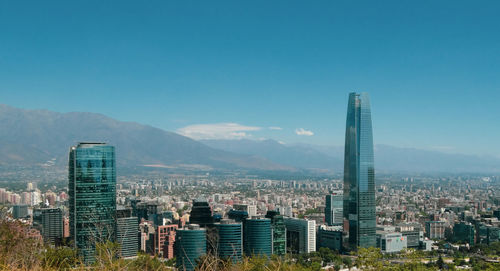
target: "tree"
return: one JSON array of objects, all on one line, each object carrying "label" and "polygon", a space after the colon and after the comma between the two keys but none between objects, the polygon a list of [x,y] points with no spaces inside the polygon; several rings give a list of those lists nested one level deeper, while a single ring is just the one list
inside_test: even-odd
[{"label": "tree", "polygon": [[360,247],[355,255],[359,256],[355,259],[355,263],[358,268],[362,268],[365,270],[381,270],[383,266],[381,259],[382,259],[382,254],[379,248],[369,247],[371,248],[362,248]]},{"label": "tree", "polygon": [[437,266],[441,269],[443,269],[445,265],[444,262],[443,258],[440,256],[442,255],[440,255],[436,263]]},{"label": "tree", "polygon": [[47,269],[52,268],[59,270],[64,270],[72,268],[79,266],[83,264],[79,258],[77,254],[76,250],[68,247],[62,247],[56,248],[48,247],[42,255],[42,266]]}]

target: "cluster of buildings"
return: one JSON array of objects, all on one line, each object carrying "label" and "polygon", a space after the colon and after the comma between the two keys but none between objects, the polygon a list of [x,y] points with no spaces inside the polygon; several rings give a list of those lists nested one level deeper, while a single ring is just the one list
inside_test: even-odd
[{"label": "cluster of buildings", "polygon": [[141,251],[167,259],[177,258],[177,266],[193,271],[198,259],[207,253],[237,262],[245,255],[276,255],[309,253],[323,247],[341,252],[352,251],[360,247],[378,247],[385,253],[396,253],[406,248],[431,250],[435,241],[442,240],[471,246],[477,243],[489,243],[499,241],[500,212],[498,208],[499,202],[488,200],[497,195],[489,180],[479,180],[478,189],[473,189],[469,184],[459,185],[449,180],[438,180],[437,184],[426,180],[416,181],[412,179],[386,179],[376,188],[375,179],[370,104],[367,94],[351,93],[349,99],[347,121],[343,180],[259,180],[250,176],[236,177],[172,176],[168,182],[160,177],[152,177],[152,181],[137,179],[117,182],[114,147],[103,143],[81,143],[71,148],[69,155],[69,184],[66,191],[41,193],[33,184],[28,184],[28,191],[19,194],[0,189],[0,201],[13,203],[12,212],[14,218],[30,218],[33,228],[38,230],[44,241],[56,245],[72,245],[88,264],[95,261],[95,244],[111,240],[120,244],[122,257],[134,257]]}]

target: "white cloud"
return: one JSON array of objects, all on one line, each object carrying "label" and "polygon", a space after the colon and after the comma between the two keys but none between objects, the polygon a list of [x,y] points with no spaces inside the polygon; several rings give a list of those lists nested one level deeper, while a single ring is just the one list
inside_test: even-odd
[{"label": "white cloud", "polygon": [[268,127],[268,129],[273,130],[282,130],[282,128],[280,127],[274,126],[270,126],[272,127]]},{"label": "white cloud", "polygon": [[304,128],[298,128],[300,129],[296,129],[295,132],[297,135],[304,136],[312,136],[315,134],[312,131],[303,129]]},{"label": "white cloud", "polygon": [[199,124],[191,125],[181,128],[179,128],[176,132],[180,134],[191,138],[196,140],[205,139],[239,139],[251,137],[251,134],[246,133],[249,131],[256,131],[261,130],[261,127],[249,126],[242,125],[237,123],[216,123],[214,124]]}]

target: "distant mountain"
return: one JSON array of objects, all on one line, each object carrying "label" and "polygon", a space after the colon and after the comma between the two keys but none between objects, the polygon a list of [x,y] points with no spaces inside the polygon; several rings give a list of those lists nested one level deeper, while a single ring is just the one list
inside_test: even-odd
[{"label": "distant mountain", "polygon": [[[378,172],[400,172],[423,173],[500,173],[500,159],[493,157],[446,153],[435,151],[410,148],[404,148],[380,144],[374,146],[375,163],[375,167]],[[327,146],[300,144],[301,147],[314,149],[332,157],[339,159],[343,159],[344,153],[344,147],[334,146]]]},{"label": "distant mountain", "polygon": [[437,151],[424,150],[412,148],[402,148],[385,145],[376,145],[374,150],[375,154],[375,166],[387,171],[426,172],[468,173],[496,173],[500,172],[500,159],[494,157],[459,154],[445,153]]},{"label": "distant mountain", "polygon": [[[485,157],[470,155],[445,153],[433,151],[410,148],[403,148],[385,145],[376,145],[374,149],[375,157],[375,166],[377,172],[397,172],[420,173],[495,173],[500,172],[500,159],[492,157]],[[327,171],[342,172],[343,168],[344,150],[343,146],[327,146],[303,144],[281,144],[273,140],[258,141],[246,140],[204,140],[202,142],[212,147],[236,153],[247,154],[265,158],[276,163],[300,168]]]},{"label": "distant mountain", "polygon": [[180,167],[197,169],[238,169],[279,170],[294,171],[294,168],[277,164],[267,160],[249,155],[232,153],[212,148],[186,137],[149,126],[131,122],[118,121],[100,114],[75,112],[71,113],[58,113],[45,110],[24,110],[0,104],[0,165],[30,165],[41,164],[56,157],[56,165],[66,166],[69,148],[78,142],[87,141],[100,141],[110,143],[116,147],[118,166],[127,167],[150,165],[161,167]]},{"label": "distant mountain", "polygon": [[257,141],[245,139],[238,140],[201,140],[202,143],[214,148],[224,150],[230,152],[251,155],[261,157],[279,164],[290,166],[296,168],[307,169],[307,170],[328,172],[333,171],[338,172],[342,170],[343,158],[334,157],[307,145],[292,145],[282,144],[274,140],[269,140]]},{"label": "distant mountain", "polygon": [[[57,167],[65,167],[67,163],[69,147],[81,141],[103,141],[116,146],[118,168],[126,169],[158,167],[191,170],[236,170],[288,172],[294,173],[341,173],[343,169],[343,147],[300,144],[281,144],[273,140],[256,141],[248,140],[210,140],[196,141],[181,135],[138,123],[118,121],[100,114],[90,113],[58,113],[45,110],[25,110],[0,104],[0,166],[30,166],[55,163]],[[375,145],[375,164],[377,172],[396,172],[427,173],[436,172],[451,173],[474,172],[483,173],[500,172],[500,159],[492,157],[482,157],[476,156],[380,145]]]}]

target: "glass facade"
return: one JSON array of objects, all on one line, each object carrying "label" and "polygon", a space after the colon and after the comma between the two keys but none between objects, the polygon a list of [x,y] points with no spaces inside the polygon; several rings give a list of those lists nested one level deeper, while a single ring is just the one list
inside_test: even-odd
[{"label": "glass facade", "polygon": [[344,172],[344,216],[349,222],[349,247],[354,250],[358,247],[376,247],[376,224],[375,201],[375,182],[373,144],[371,113],[369,97],[367,93],[350,93],[349,98],[346,126]]},{"label": "glass facade", "polygon": [[326,196],[325,203],[326,201],[325,212],[325,221],[328,226],[341,225],[343,224],[343,196],[342,192],[334,192],[331,194]]},{"label": "glass facade", "polygon": [[85,263],[92,263],[95,259],[95,244],[109,240],[114,241],[115,237],[116,220],[115,216],[116,208],[116,185],[115,154],[114,147],[101,143],[81,143],[70,149],[69,158],[69,204],[70,226],[70,236],[79,254],[84,259]]},{"label": "glass facade", "polygon": [[225,259],[230,259],[234,262],[240,261],[242,257],[243,244],[242,233],[242,223],[238,222],[234,222],[233,220],[223,219],[220,223],[216,223],[215,227],[217,230],[218,237],[217,244],[217,254],[220,258]]},{"label": "glass facade", "polygon": [[201,227],[213,226],[214,221],[212,213],[212,209],[207,201],[198,200],[194,200],[192,208],[190,214],[189,222],[192,224],[197,224]]},{"label": "glass facade", "polygon": [[246,219],[244,223],[244,252],[247,256],[258,255],[267,256],[271,256],[272,252],[272,239],[271,220],[267,218],[258,218],[254,219]]},{"label": "glass facade", "polygon": [[177,230],[175,239],[174,248],[177,266],[180,270],[184,270],[188,271],[195,270],[197,264],[197,260],[201,257],[206,254],[207,249],[206,240],[206,233],[205,229],[199,227],[199,225],[192,224],[188,226],[190,228],[185,228]]},{"label": "glass facade", "polygon": [[286,255],[286,228],[284,222],[284,216],[280,215],[279,211],[267,211],[266,216],[264,217],[271,219],[272,233],[273,240],[272,241],[273,246],[272,247],[272,253],[278,255]]}]

